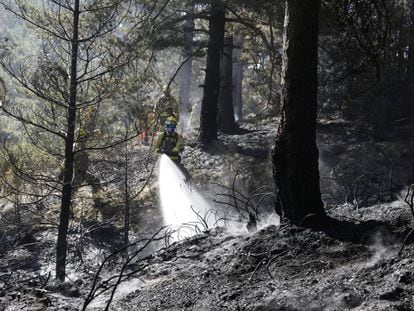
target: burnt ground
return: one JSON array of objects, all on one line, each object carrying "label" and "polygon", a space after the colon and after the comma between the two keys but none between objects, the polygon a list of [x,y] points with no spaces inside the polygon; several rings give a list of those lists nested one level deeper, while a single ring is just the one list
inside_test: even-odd
[{"label": "burnt ground", "polygon": [[[323,170],[333,182],[323,187],[328,215],[334,219],[322,232],[284,224],[267,226],[255,232],[233,231],[223,227],[210,229],[185,240],[164,246],[165,232],[160,232],[147,247],[142,235],[132,236],[138,243],[118,256],[110,257],[96,278],[98,262],[117,247],[110,241],[122,238],[120,229],[114,224],[94,230],[95,234],[83,240],[89,253],[80,261],[75,249],[70,255],[70,281],[57,286],[46,272],[46,267],[53,265],[55,231],[44,227],[26,232],[27,236],[18,243],[7,240],[7,232],[2,228],[2,246],[14,244],[13,248],[2,248],[1,255],[0,310],[80,310],[87,297],[93,297],[86,310],[106,310],[112,289],[116,289],[109,310],[300,310],[414,310],[414,252],[413,237],[409,238],[403,248],[403,241],[413,226],[414,218],[408,205],[404,202],[406,187],[411,177],[410,167],[411,143],[407,140],[398,141],[392,136],[388,141],[376,142],[367,135],[354,140],[356,133],[341,126],[328,125],[329,130],[320,129],[319,141],[325,162]],[[244,168],[255,169],[255,174],[241,176],[240,187],[244,190],[253,189],[269,180],[272,170],[268,168],[270,149],[262,147],[273,134],[263,123],[256,126],[249,125],[252,132],[222,138],[220,153],[206,153],[194,147],[186,147],[186,164],[195,176],[194,185],[200,187],[215,176],[221,184],[233,179],[230,173]],[[394,170],[392,179],[380,178],[372,172],[403,160],[406,167],[402,174]],[[162,248],[151,253],[146,249],[156,243]],[[214,190],[211,186],[206,191],[206,197],[213,195]],[[363,175],[360,167],[373,173]],[[356,154],[362,154],[366,160],[362,161]],[[75,231],[72,237],[74,242],[77,236]]]},{"label": "burnt ground", "polygon": [[345,242],[334,239],[321,232],[316,232],[288,226],[277,227],[270,226],[250,236],[232,236],[218,230],[195,237],[158,254],[153,263],[144,276],[148,281],[120,301],[116,310],[132,310],[136,305],[141,310],[332,310],[411,310],[414,304],[412,286],[413,248],[408,246],[401,257],[396,256],[401,243],[384,245],[380,231],[377,232],[376,240],[369,244]]}]

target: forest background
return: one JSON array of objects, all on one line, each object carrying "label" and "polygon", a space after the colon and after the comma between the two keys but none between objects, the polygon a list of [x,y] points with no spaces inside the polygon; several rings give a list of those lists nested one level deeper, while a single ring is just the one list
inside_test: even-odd
[{"label": "forest background", "polygon": [[[80,189],[90,186],[93,196],[85,198],[93,205],[100,205],[106,199],[100,185],[113,189],[110,196],[118,196],[123,203],[122,219],[126,221],[131,201],[138,198],[147,180],[136,181],[131,176],[130,159],[133,141],[144,131],[149,130],[148,116],[168,85],[172,93],[180,102],[181,131],[205,149],[218,138],[218,133],[237,134],[243,120],[269,119],[277,127],[276,119],[288,122],[295,119],[308,126],[296,133],[295,126],[280,128],[274,157],[275,179],[285,215],[295,224],[311,213],[322,214],[320,190],[315,188],[315,179],[319,185],[315,134],[317,121],[325,125],[332,121],[351,124],[356,133],[362,131],[377,141],[385,141],[397,131],[405,135],[411,131],[413,123],[414,43],[414,3],[410,1],[351,0],[335,1],[288,1],[284,2],[264,1],[142,1],[131,0],[75,1],[1,1],[2,32],[0,46],[1,77],[5,82],[7,97],[2,99],[1,132],[1,187],[3,204],[14,212],[8,229],[16,233],[19,240],[22,227],[44,225],[57,228],[56,277],[61,281],[65,280],[69,229],[83,225],[81,220],[70,224],[72,208],[84,198]],[[290,174],[278,173],[281,167],[296,167],[294,163],[277,164],[291,148],[302,158],[312,158],[307,166],[312,172],[309,189],[301,189],[280,179]],[[313,197],[308,207],[288,201],[288,191],[294,191],[296,197]],[[299,140],[299,147],[283,145],[283,134]],[[112,175],[112,162],[114,158],[122,159],[122,169]],[[290,83],[314,90],[309,93],[289,89]],[[26,223],[21,219],[26,212],[38,215]],[[128,229],[124,238],[128,244]]]}]

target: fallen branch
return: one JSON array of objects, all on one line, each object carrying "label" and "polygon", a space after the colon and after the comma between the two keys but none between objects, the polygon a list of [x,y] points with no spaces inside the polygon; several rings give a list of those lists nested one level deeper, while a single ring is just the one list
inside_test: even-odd
[{"label": "fallen branch", "polygon": [[[91,288],[81,310],[85,311],[88,306],[93,300],[107,291],[111,290],[110,296],[106,304],[105,310],[109,310],[109,307],[113,300],[116,290],[121,283],[142,270],[148,265],[143,265],[125,275],[125,271],[129,264],[145,249],[152,243],[165,238],[165,236],[161,237],[158,235],[167,227],[162,227],[154,234],[149,238],[140,240],[129,244],[119,249],[105,258],[95,274]],[[118,275],[115,275],[103,280],[98,285],[98,281],[105,265],[107,263],[116,256],[120,254],[124,254],[126,249],[139,245],[142,244],[140,247],[129,255],[124,262]],[[138,262],[142,262],[141,258]]]}]

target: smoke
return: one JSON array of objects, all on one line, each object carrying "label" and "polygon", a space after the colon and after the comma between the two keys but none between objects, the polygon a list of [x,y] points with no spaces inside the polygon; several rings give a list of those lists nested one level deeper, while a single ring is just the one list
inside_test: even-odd
[{"label": "smoke", "polygon": [[187,112],[181,112],[180,115],[178,127],[179,132],[185,137],[187,137],[190,135],[192,127],[191,124],[191,115]]},{"label": "smoke", "polygon": [[374,242],[373,243],[370,247],[373,252],[373,254],[366,264],[365,263],[365,267],[369,268],[374,266],[381,261],[388,258],[390,256],[391,256],[389,249],[385,246],[384,239],[384,235],[382,232],[378,232],[376,233],[375,233],[373,237],[372,236]]},{"label": "smoke", "polygon": [[[125,299],[128,295],[137,291],[145,284],[140,278],[137,278],[121,282],[118,286],[112,301],[119,301]],[[96,309],[103,310],[107,306],[108,298],[105,294],[101,296],[97,297],[88,305],[88,310],[98,310]],[[110,274],[104,274],[101,279],[107,279],[113,276]]]},{"label": "smoke", "polygon": [[278,226],[280,225],[280,216],[275,213],[273,213],[266,216],[267,217],[263,217],[258,221],[257,228],[259,230],[260,230],[271,225]]},{"label": "smoke", "polygon": [[[235,210],[224,206],[211,204],[195,189],[189,186],[184,180],[185,178],[182,172],[168,156],[162,154],[159,164],[159,192],[160,204],[163,220],[163,224],[170,227],[172,231],[177,231],[172,240],[179,240],[183,238],[191,236],[205,229],[209,229],[216,226],[224,226],[229,233],[234,234],[243,234],[247,232],[247,220]],[[259,230],[270,225],[277,225],[281,222],[276,214],[271,212],[272,208],[266,208],[266,201],[263,202],[257,222],[257,229]],[[202,189],[207,189],[207,196],[211,199],[216,197],[217,192],[224,191],[223,189],[217,189],[215,185],[205,184]],[[228,171],[227,176],[231,176],[231,168],[221,167],[223,173]]]}]

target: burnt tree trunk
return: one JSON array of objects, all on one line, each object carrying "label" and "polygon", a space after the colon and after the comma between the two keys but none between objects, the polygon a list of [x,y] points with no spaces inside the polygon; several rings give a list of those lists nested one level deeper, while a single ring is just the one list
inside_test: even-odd
[{"label": "burnt tree trunk", "polygon": [[243,62],[241,58],[241,52],[243,44],[244,39],[241,35],[240,37],[236,36],[235,39],[235,45],[233,48],[233,102],[233,106],[235,117],[236,122],[243,120],[242,105],[242,98],[243,66]]},{"label": "burnt tree trunk", "polygon": [[[406,74],[406,92],[405,96],[407,101],[408,106],[409,116],[413,120],[414,112],[413,100],[414,98],[414,1],[412,0],[409,3],[409,30],[407,35],[408,47],[407,65]],[[404,55],[403,51],[399,54]]]},{"label": "burnt tree trunk", "polygon": [[79,42],[78,38],[79,14],[79,0],[74,1],[73,20],[73,33],[71,43],[71,56],[70,79],[70,93],[69,104],[67,110],[67,130],[65,142],[65,157],[64,164],[63,185],[61,203],[60,220],[58,230],[58,235],[56,253],[56,279],[62,282],[65,280],[66,261],[67,251],[67,236],[70,213],[70,208],[72,199],[73,187],[74,159],[74,148],[73,150],[75,134],[76,112],[77,88],[77,69],[78,47]]},{"label": "burnt tree trunk", "polygon": [[230,134],[234,132],[236,128],[233,105],[233,70],[232,61],[233,41],[233,37],[226,37],[224,40],[224,46],[221,61],[221,80],[220,99],[219,103],[220,109],[220,130],[224,133]]},{"label": "burnt tree trunk", "polygon": [[414,1],[411,0],[409,3],[409,21],[408,44],[408,52],[407,63],[406,80],[409,86],[413,87],[414,85]]},{"label": "burnt tree trunk", "polygon": [[[130,196],[129,175],[130,172],[129,167],[129,153],[128,142],[126,142],[125,149],[124,162],[125,160],[124,172],[125,176],[124,177],[124,205],[125,203],[124,212],[124,246],[127,246],[129,244],[129,240],[130,218]],[[126,247],[125,252],[126,256],[128,254],[128,250]]]},{"label": "burnt tree trunk", "polygon": [[213,1],[211,8],[211,12],[209,22],[209,35],[206,70],[203,97],[201,106],[200,125],[200,140],[203,145],[207,145],[213,140],[217,139],[217,122],[218,102],[220,87],[220,57],[223,47],[225,20],[224,4],[220,1]]},{"label": "burnt tree trunk", "polygon": [[291,223],[309,225],[319,223],[324,219],[325,214],[320,191],[318,163],[318,152],[316,141],[317,93],[317,69],[318,55],[317,50],[318,28],[318,20],[320,1],[316,0],[287,0],[285,18],[282,93],[282,117],[277,137],[273,156],[274,170],[274,177],[278,187],[280,204],[282,213]]}]

